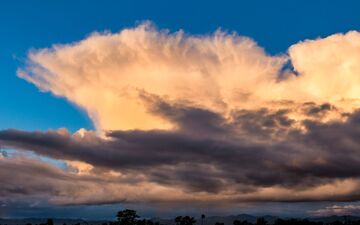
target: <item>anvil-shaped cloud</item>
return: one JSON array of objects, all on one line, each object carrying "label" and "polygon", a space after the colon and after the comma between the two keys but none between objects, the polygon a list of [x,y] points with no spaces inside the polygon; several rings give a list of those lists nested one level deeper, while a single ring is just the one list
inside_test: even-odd
[{"label": "anvil-shaped cloud", "polygon": [[[28,150],[47,157],[67,161],[68,168],[64,170],[33,159],[24,160],[24,156],[0,158],[0,166],[21,174],[17,180],[14,175],[5,185],[2,196],[16,196],[21,193],[31,197],[39,195],[57,204],[91,204],[121,202],[168,202],[175,203],[190,202],[221,203],[225,204],[254,201],[315,201],[324,200],[343,201],[360,200],[360,128],[359,98],[360,94],[360,33],[354,31],[343,34],[337,34],[321,39],[303,41],[290,47],[288,53],[275,56],[268,55],[251,39],[220,31],[208,36],[192,36],[180,31],[173,33],[155,28],[149,23],[144,23],[134,28],[125,29],[118,33],[95,33],[79,42],[29,52],[27,65],[18,72],[19,76],[34,84],[40,89],[64,97],[85,110],[96,126],[96,132],[82,130],[73,135],[64,130],[44,132],[28,132],[11,129],[0,131],[0,144],[21,150]],[[15,187],[26,178],[39,173],[48,180],[46,190],[31,182],[21,185],[21,191]],[[78,182],[75,188],[74,179]]]}]

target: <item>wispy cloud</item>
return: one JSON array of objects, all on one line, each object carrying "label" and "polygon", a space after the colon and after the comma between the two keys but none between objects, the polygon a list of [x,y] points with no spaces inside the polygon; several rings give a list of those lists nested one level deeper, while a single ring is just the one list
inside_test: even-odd
[{"label": "wispy cloud", "polygon": [[327,207],[312,211],[311,212],[313,215],[318,216],[326,216],[337,215],[341,216],[354,215],[358,215],[360,212],[360,205],[355,203],[356,204],[349,204],[335,205],[327,206]]}]

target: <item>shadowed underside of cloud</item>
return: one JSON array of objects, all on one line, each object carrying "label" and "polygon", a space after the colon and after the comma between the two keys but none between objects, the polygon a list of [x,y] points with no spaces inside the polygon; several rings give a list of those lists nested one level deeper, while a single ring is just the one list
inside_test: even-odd
[{"label": "shadowed underside of cloud", "polygon": [[[5,181],[5,188],[0,190],[0,202],[12,198],[42,198],[56,204],[95,204],[119,202],[157,202],[179,204],[186,202],[198,202],[220,204],[236,204],[241,202],[292,201],[351,201],[360,200],[360,138],[360,114],[358,110],[360,83],[360,34],[356,32],[333,35],[323,39],[305,41],[291,46],[287,55],[269,56],[251,39],[218,31],[210,36],[190,36],[181,31],[172,34],[165,30],[158,30],[146,23],[134,28],[123,30],[116,34],[93,34],[83,41],[67,45],[56,45],[51,48],[30,52],[28,65],[19,71],[19,76],[34,84],[42,90],[64,97],[86,110],[96,126],[97,131],[81,131],[71,135],[66,129],[44,132],[28,132],[14,129],[0,130],[0,145],[18,150],[20,156],[0,156],[0,178]],[[65,161],[66,167],[60,168],[27,156],[23,151]],[[285,69],[290,61],[294,69]],[[46,185],[40,185],[39,176]]]},{"label": "shadowed underside of cloud", "polygon": [[[173,130],[152,130],[110,131],[106,134],[106,138],[98,136],[92,132],[71,135],[64,130],[43,132],[28,132],[16,130],[0,130],[0,143],[5,146],[31,151],[51,158],[75,162],[82,162],[83,165],[69,164],[70,168],[65,171],[49,167],[49,172],[24,169],[34,176],[49,178],[46,185],[54,185],[47,191],[54,191],[51,195],[52,201],[65,204],[114,202],[159,201],[171,202],[194,201],[220,201],[226,203],[248,201],[313,201],[320,200],[351,201],[360,199],[359,191],[360,161],[359,153],[360,115],[356,112],[350,115],[345,122],[334,122],[324,123],[308,120],[302,121],[305,132],[292,127],[293,121],[288,118],[288,110],[270,112],[265,109],[250,111],[233,112],[234,117],[228,118],[207,110],[158,102],[153,111],[172,121],[178,127]],[[15,183],[9,182],[6,196],[19,194],[16,188],[24,180],[19,176],[11,176],[16,177]],[[38,189],[29,184],[22,184],[24,194],[36,194]],[[0,163],[6,165],[18,161],[6,157]],[[22,173],[26,164],[25,165],[11,171]],[[81,173],[78,171],[84,165],[91,165]],[[74,190],[79,193],[74,194],[70,184],[78,186]],[[76,170],[71,170],[72,165]]]}]

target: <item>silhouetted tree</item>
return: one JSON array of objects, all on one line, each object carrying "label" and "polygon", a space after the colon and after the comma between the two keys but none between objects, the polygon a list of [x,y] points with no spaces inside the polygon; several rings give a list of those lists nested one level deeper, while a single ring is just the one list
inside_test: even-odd
[{"label": "silhouetted tree", "polygon": [[[306,219],[301,220],[295,219],[290,219],[286,220],[278,218],[274,223],[274,225],[321,225],[325,224],[322,222],[318,222],[310,221]],[[336,225],[333,223],[327,223],[327,225]]]},{"label": "silhouetted tree", "polygon": [[53,219],[48,219],[46,223],[48,225],[54,225]]},{"label": "silhouetted tree", "polygon": [[337,220],[333,222],[332,225],[342,225],[342,222],[341,222]]},{"label": "silhouetted tree", "polygon": [[154,225],[154,222],[150,220],[144,219],[143,220],[139,220],[135,223],[138,225]]},{"label": "silhouetted tree", "polygon": [[196,221],[194,217],[184,216],[185,217],[181,216],[179,216],[175,218],[175,221],[176,225],[192,225],[196,223]]},{"label": "silhouetted tree", "polygon": [[201,225],[203,225],[204,219],[205,219],[205,215],[203,213],[201,216]]},{"label": "silhouetted tree", "polygon": [[251,223],[250,223],[246,220],[243,221],[239,220],[234,220],[233,223],[233,225],[251,225]]},{"label": "silhouetted tree", "polygon": [[234,220],[233,223],[233,225],[241,225],[243,223],[239,220]]},{"label": "silhouetted tree", "polygon": [[222,222],[216,222],[215,225],[224,225],[224,223]]},{"label": "silhouetted tree", "polygon": [[117,219],[119,224],[122,225],[135,225],[137,221],[137,218],[139,218],[135,210],[125,209],[126,210],[119,211],[117,214]]},{"label": "silhouetted tree", "polygon": [[256,224],[257,225],[267,225],[267,220],[266,222],[265,218],[261,217],[257,219]]}]

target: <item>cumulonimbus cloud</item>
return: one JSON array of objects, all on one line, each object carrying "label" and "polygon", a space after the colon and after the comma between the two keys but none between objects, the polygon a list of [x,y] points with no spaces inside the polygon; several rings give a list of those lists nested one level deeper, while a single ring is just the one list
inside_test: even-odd
[{"label": "cumulonimbus cloud", "polygon": [[[44,132],[26,132],[13,129],[0,131],[0,144],[22,150],[29,150],[41,155],[66,161],[70,170],[57,173],[71,173],[65,180],[77,179],[89,181],[89,195],[83,193],[80,198],[73,200],[71,191],[57,195],[53,194],[52,201],[65,204],[72,204],[120,201],[128,202],[145,201],[181,202],[186,201],[224,202],[263,201],[308,201],[329,200],[340,201],[359,200],[360,157],[358,136],[359,114],[358,110],[360,83],[360,34],[355,31],[315,40],[306,40],[290,47],[288,53],[274,56],[269,55],[251,39],[220,31],[208,36],[192,36],[181,31],[174,33],[164,30],[158,30],[147,22],[134,28],[125,29],[117,33],[95,33],[79,42],[29,52],[28,64],[18,72],[19,76],[34,84],[40,89],[64,97],[84,109],[95,124],[97,132],[80,131],[73,135],[64,130]],[[0,161],[0,165],[10,159],[3,157]]]},{"label": "cumulonimbus cloud", "polygon": [[[125,29],[118,33],[95,33],[80,42],[64,45],[56,45],[49,49],[43,49],[30,52],[27,67],[19,70],[19,76],[34,84],[41,89],[64,97],[85,109],[93,120],[98,130],[143,129],[171,128],[171,123],[149,113],[140,96],[141,91],[166,98],[172,101],[183,102],[218,111],[225,114],[239,108],[257,108],[261,106],[273,107],[275,101],[315,102],[319,103],[328,102],[345,107],[348,111],[357,106],[357,102],[345,102],[357,100],[360,82],[358,75],[360,71],[359,65],[360,33],[350,32],[346,34],[336,34],[323,39],[303,41],[290,47],[288,55],[269,56],[252,39],[218,31],[210,36],[195,36],[187,35],[182,31],[171,33],[165,30],[157,30],[147,22],[134,28]],[[297,72],[282,69],[290,61]]]}]

